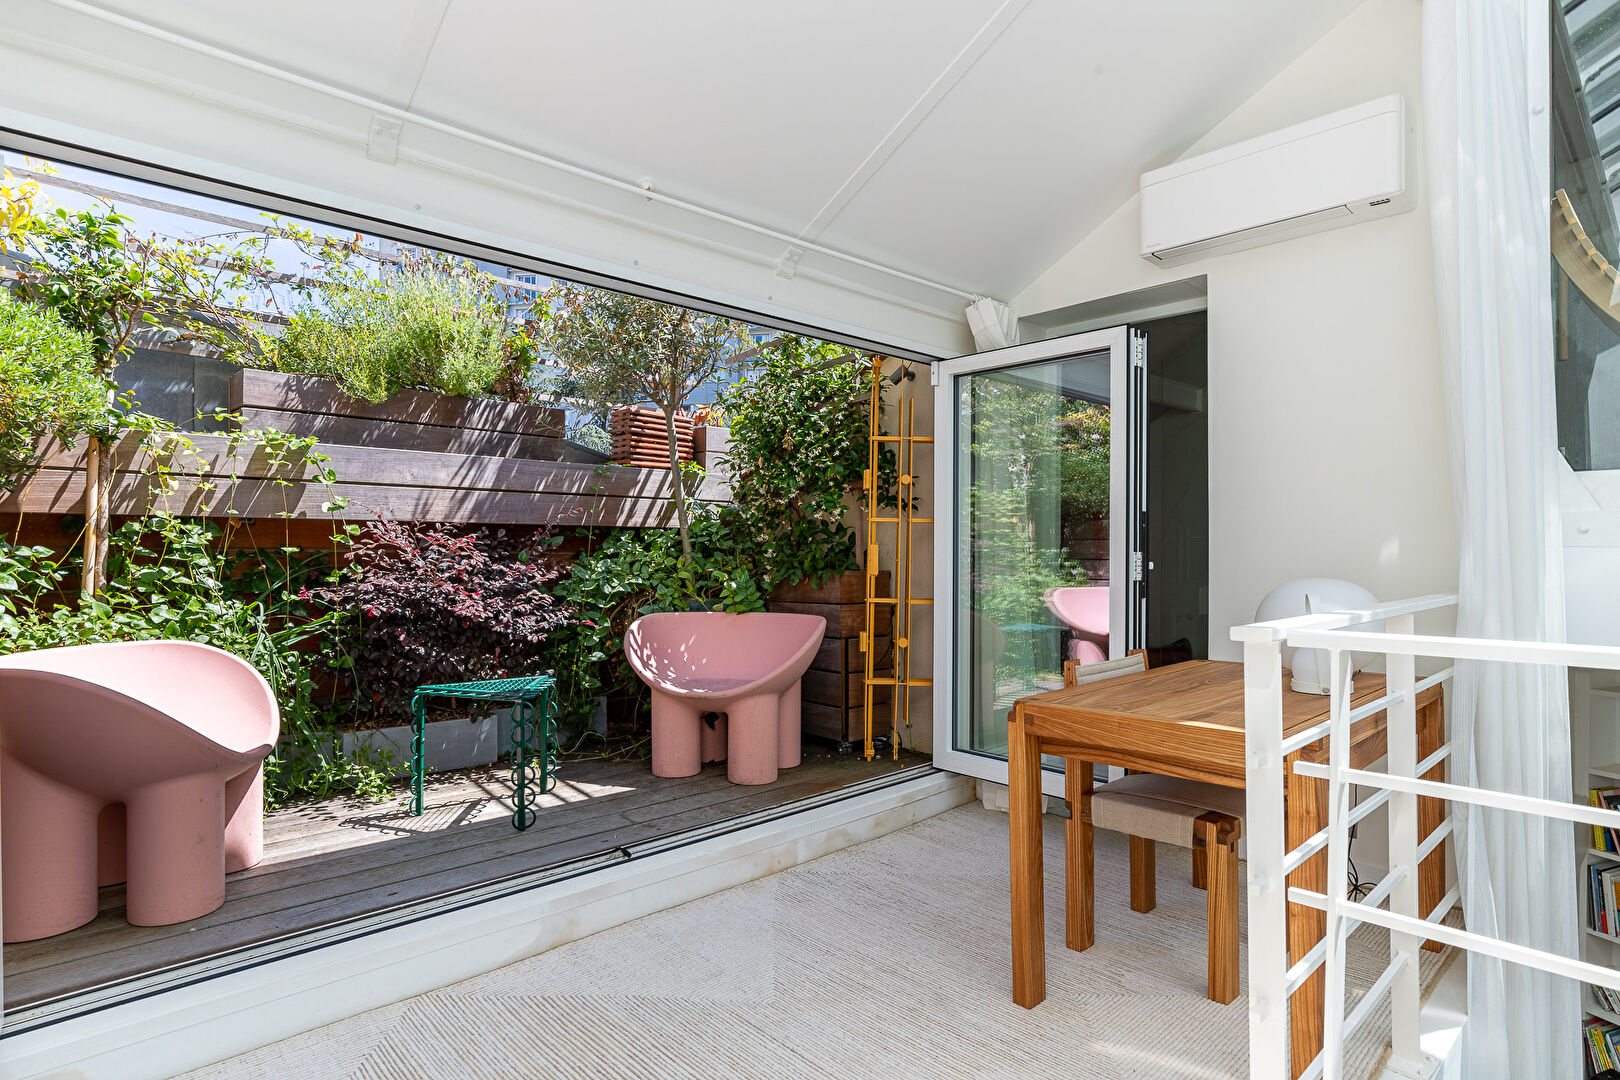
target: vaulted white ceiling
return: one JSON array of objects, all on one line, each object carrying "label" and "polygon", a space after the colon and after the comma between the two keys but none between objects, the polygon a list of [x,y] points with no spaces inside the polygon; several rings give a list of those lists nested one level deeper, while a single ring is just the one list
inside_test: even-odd
[{"label": "vaulted white ceiling", "polygon": [[[726,293],[730,299],[816,316],[816,288],[888,297],[906,308],[957,320],[965,294],[1007,297],[1031,281],[1128,197],[1140,173],[1173,159],[1357,5],[1357,0],[1132,0],[681,0],[288,0],[252,4],[214,0],[9,0],[0,29],[0,65],[14,57],[24,100],[0,111],[8,125],[173,154],[177,165],[274,175],[275,161],[301,191],[372,192],[376,203],[489,232],[497,196],[449,187],[381,170],[428,166],[505,193],[537,196],[500,210],[511,232],[588,265]],[[250,137],[219,119],[230,107],[285,130]],[[376,133],[374,101],[402,124],[396,148]],[[104,81],[115,76],[149,94],[138,112]],[[882,331],[875,308],[824,314]],[[315,152],[315,139],[343,142],[358,164]],[[802,250],[798,285],[777,262],[792,245]],[[919,341],[944,338],[917,323],[893,331]],[[731,257],[753,268],[730,278],[718,268]],[[614,184],[653,184],[655,201]],[[669,244],[693,252],[685,273]]]}]

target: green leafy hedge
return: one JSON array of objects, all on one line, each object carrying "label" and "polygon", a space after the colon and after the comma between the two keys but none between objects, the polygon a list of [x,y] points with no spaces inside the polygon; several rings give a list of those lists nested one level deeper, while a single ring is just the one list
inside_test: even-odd
[{"label": "green leafy hedge", "polygon": [[8,490],[40,464],[38,449],[42,440],[69,437],[103,429],[109,418],[109,384],[100,376],[88,336],[69,327],[57,314],[28,302],[10,300],[0,291],[0,489]]}]

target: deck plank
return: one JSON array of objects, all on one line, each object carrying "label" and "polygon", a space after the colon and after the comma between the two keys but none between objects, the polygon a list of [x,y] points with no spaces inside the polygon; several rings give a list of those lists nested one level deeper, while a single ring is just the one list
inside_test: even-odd
[{"label": "deck plank", "polygon": [[256,866],[228,877],[226,904],[206,917],[167,927],[132,927],[124,921],[122,885],[102,889],[97,920],[53,939],[4,945],[5,1007],[10,1009],[342,919],[737,816],[831,790],[925,760],[909,753],[900,762],[840,757],[823,747],[807,747],[804,763],[769,786],[745,787],[729,784],[723,766],[711,766],[694,778],[653,779],[645,762],[584,761],[563,763],[557,789],[545,797],[537,824],[521,834],[512,829],[504,798],[511,788],[497,769],[435,779],[427,790],[428,813],[411,819],[397,800],[378,804],[338,799],[281,810],[266,817],[266,858]]}]

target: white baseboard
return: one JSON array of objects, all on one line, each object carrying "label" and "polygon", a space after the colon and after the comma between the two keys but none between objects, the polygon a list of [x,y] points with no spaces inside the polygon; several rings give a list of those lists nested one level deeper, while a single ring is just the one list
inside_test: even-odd
[{"label": "white baseboard", "polygon": [[587,935],[726,889],[905,827],[974,799],[973,781],[947,773],[932,774],[545,885],[174,988],[41,1027],[16,1031],[0,1042],[0,1079],[160,1080],[377,1007],[490,971]]}]

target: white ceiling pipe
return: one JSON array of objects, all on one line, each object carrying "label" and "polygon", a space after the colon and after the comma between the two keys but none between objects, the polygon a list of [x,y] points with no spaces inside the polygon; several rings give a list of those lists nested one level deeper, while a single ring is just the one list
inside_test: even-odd
[{"label": "white ceiling pipe", "polygon": [[977,300],[980,295],[929,279],[763,225],[644,187],[641,183],[624,180],[558,159],[451,123],[445,122],[269,64],[79,0],[44,0],[52,5],[341,101],[402,121],[408,122],[624,192],[632,194],[833,259],[968,300]]}]

